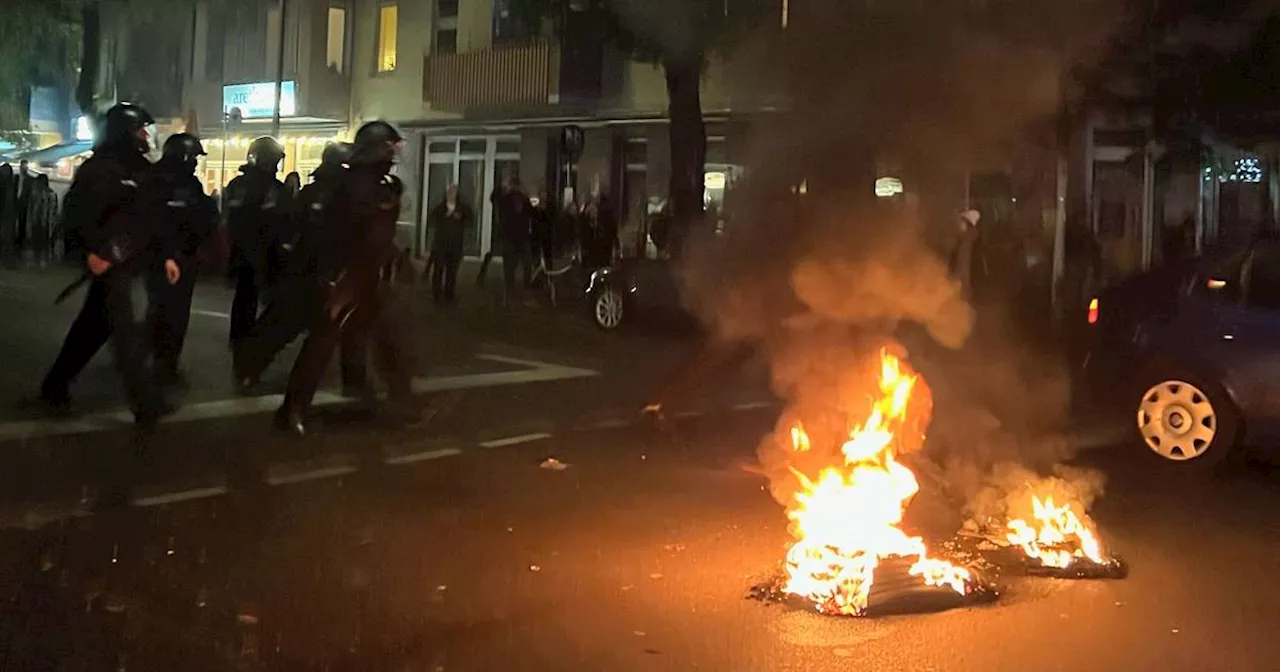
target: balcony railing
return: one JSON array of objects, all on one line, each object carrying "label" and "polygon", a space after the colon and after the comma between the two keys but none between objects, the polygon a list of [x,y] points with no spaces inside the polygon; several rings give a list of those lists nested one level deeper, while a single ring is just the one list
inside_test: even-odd
[{"label": "balcony railing", "polygon": [[551,102],[556,91],[555,76],[558,65],[558,48],[549,41],[538,41],[518,46],[505,46],[457,54],[427,56],[424,71],[424,99],[437,109],[458,111],[529,106],[544,106]]}]

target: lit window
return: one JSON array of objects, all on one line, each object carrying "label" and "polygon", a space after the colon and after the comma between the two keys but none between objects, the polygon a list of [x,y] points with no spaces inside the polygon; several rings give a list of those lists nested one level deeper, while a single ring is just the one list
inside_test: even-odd
[{"label": "lit window", "polygon": [[327,66],[338,72],[343,72],[345,64],[346,16],[345,7],[330,7],[328,11],[327,36]]},{"label": "lit window", "polygon": [[379,72],[389,72],[395,70],[397,61],[396,56],[397,48],[398,4],[382,4],[379,9],[377,67]]}]

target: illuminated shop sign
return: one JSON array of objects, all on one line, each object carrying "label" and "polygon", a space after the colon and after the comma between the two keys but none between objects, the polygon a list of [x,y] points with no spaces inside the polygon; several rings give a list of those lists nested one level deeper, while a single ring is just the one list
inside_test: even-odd
[{"label": "illuminated shop sign", "polygon": [[[260,82],[258,83],[227,85],[223,87],[223,109],[239,108],[244,119],[261,118],[269,118],[273,116],[274,110],[276,82]],[[284,81],[281,85],[280,116],[285,117],[294,116],[296,112],[296,87],[294,81]]]}]

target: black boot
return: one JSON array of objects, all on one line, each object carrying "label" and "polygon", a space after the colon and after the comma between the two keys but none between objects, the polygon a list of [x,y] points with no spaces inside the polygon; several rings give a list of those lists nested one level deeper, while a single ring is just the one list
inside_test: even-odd
[{"label": "black boot", "polygon": [[305,438],[309,432],[304,413],[285,404],[277,410],[273,417],[273,426],[276,430],[298,438]]}]

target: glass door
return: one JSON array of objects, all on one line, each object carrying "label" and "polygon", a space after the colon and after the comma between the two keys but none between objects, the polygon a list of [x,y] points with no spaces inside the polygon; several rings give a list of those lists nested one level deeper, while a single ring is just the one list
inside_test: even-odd
[{"label": "glass door", "polygon": [[485,253],[486,249],[481,249],[483,214],[487,205],[484,180],[484,158],[462,158],[458,164],[458,181],[459,199],[466,203],[471,209],[477,225],[469,229],[464,245],[464,255],[475,256]]}]

